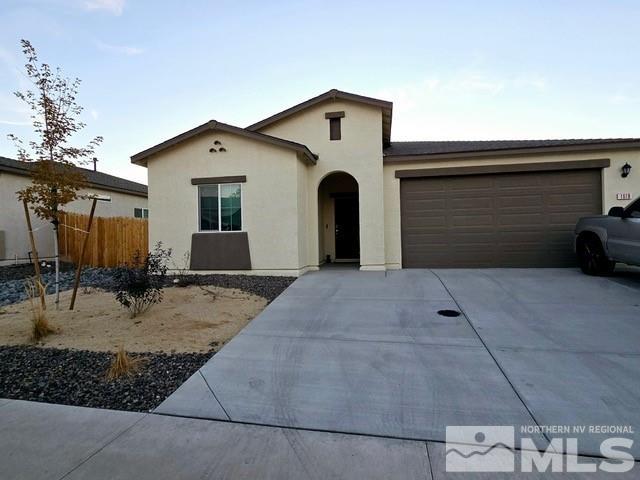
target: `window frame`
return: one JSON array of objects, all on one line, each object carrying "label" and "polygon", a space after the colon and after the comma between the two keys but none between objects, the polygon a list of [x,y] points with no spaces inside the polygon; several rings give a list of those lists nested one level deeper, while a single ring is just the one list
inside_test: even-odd
[{"label": "window frame", "polygon": [[[149,217],[149,209],[146,207],[134,207],[134,218],[141,219],[148,219]],[[141,215],[140,217],[136,216],[136,210],[140,210],[141,211]],[[146,215],[145,217],[145,213],[146,211]]]},{"label": "window frame", "polygon": [[345,111],[336,111],[332,112],[325,112],[325,119],[329,120],[329,141],[338,141],[342,140],[342,120],[345,116]]},{"label": "window frame", "polygon": [[[208,233],[219,234],[245,232],[244,213],[244,195],[242,182],[221,182],[219,183],[208,183],[198,184],[196,189],[197,203],[197,233]],[[222,205],[220,193],[222,185],[237,185],[240,190],[240,208],[241,212],[240,219],[241,225],[239,230],[221,230],[222,219],[221,217]],[[200,187],[212,187],[217,185],[218,197],[218,230],[205,230],[201,229],[201,202]]]}]

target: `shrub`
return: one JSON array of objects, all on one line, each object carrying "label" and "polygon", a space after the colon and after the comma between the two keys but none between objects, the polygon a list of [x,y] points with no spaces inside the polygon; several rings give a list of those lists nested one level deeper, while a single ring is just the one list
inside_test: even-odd
[{"label": "shrub", "polygon": [[147,311],[151,306],[162,301],[162,290],[165,283],[168,262],[171,256],[171,249],[162,249],[162,243],[158,242],[153,251],[149,253],[143,258],[140,252],[136,252],[131,263],[116,269],[114,273],[113,282],[116,298],[119,303],[130,311],[132,318]]},{"label": "shrub", "polygon": [[197,276],[191,275],[189,274],[190,268],[190,252],[186,251],[183,255],[180,264],[173,262],[175,273],[173,276],[172,282],[175,286],[180,287],[186,287],[191,285],[198,284],[198,280]]},{"label": "shrub", "polygon": [[40,301],[40,295],[46,291],[46,287],[42,285],[42,283],[32,278],[28,278],[25,282],[25,290],[30,303],[32,327],[30,337],[33,342],[38,342],[47,336],[56,332],[55,328],[51,327],[46,316],[46,313]]},{"label": "shrub", "polygon": [[108,380],[114,380],[124,376],[129,376],[134,374],[141,367],[143,360],[139,358],[133,358],[125,351],[123,347],[120,347],[113,359],[109,369],[107,372],[106,376]]}]

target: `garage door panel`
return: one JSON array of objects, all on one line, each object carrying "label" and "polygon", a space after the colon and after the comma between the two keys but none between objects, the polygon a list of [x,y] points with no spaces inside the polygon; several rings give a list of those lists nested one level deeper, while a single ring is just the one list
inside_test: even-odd
[{"label": "garage door panel", "polygon": [[520,227],[535,226],[537,228],[545,223],[545,216],[540,213],[514,213],[512,214],[499,214],[498,216],[497,223],[498,227],[503,226],[507,227],[510,226],[522,226]]},{"label": "garage door panel", "polygon": [[449,204],[451,208],[459,210],[476,209],[486,209],[491,210],[493,207],[494,199],[490,196],[482,197],[478,197],[471,195],[466,197],[458,198],[451,199]]},{"label": "garage door panel", "polygon": [[432,227],[446,227],[447,223],[446,217],[442,216],[432,216],[424,216],[420,218],[414,217],[411,219],[407,220],[405,228],[410,232],[413,231],[419,231],[420,229],[424,229]]},{"label": "garage door panel", "polygon": [[566,228],[568,225],[572,230],[575,225],[575,215],[569,212],[565,213],[549,214],[548,222],[550,227],[556,226],[557,227],[562,227]]},{"label": "garage door panel", "polygon": [[419,196],[415,198],[412,210],[426,212],[424,213],[435,212],[439,210],[444,210],[446,207],[446,199],[440,199],[420,198]]},{"label": "garage door panel", "polygon": [[[593,185],[592,179],[586,177],[583,170],[576,170],[572,171],[568,171],[562,172],[562,175],[557,175],[548,178],[549,185],[555,185],[564,187],[567,186],[583,186],[589,188],[591,188]],[[596,172],[600,173],[600,170],[591,170],[591,172]]]},{"label": "garage door panel", "polygon": [[515,195],[510,193],[508,194],[499,196],[492,199],[499,208],[517,209],[523,207],[532,207],[537,208],[543,199],[542,195],[538,193]]},{"label": "garage door panel", "polygon": [[493,224],[493,216],[485,214],[475,214],[457,215],[454,213],[451,217],[451,226],[487,226]]},{"label": "garage door panel", "polygon": [[575,264],[573,249],[573,229],[578,218],[582,216],[601,213],[601,171],[597,169],[551,172],[540,172],[401,179],[401,198],[403,265],[407,267],[536,267],[570,266]]}]

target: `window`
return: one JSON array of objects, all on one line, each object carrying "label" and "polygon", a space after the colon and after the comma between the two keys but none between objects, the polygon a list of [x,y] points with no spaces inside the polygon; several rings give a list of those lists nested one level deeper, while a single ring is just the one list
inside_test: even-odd
[{"label": "window", "polygon": [[325,119],[329,119],[329,136],[331,141],[341,140],[341,119],[345,117],[345,111],[339,111],[337,112],[329,112],[325,113]]},{"label": "window", "polygon": [[134,208],[134,217],[137,218],[148,218],[149,210],[146,208]]},{"label": "window", "polygon": [[340,140],[341,138],[341,119],[339,118],[330,118],[329,120],[330,132],[330,140]]},{"label": "window", "polygon": [[199,186],[199,227],[200,231],[242,231],[241,191],[241,184],[237,183],[226,183],[224,184],[217,184],[203,185]]}]

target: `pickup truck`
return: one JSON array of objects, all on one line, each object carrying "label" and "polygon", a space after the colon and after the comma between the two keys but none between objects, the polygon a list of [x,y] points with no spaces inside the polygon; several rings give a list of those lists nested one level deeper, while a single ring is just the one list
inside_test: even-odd
[{"label": "pickup truck", "polygon": [[579,219],[575,229],[575,249],[580,267],[583,272],[590,275],[605,275],[613,272],[616,262],[640,266],[640,198],[637,198],[626,207],[613,207],[609,210],[608,215],[590,216]]}]

